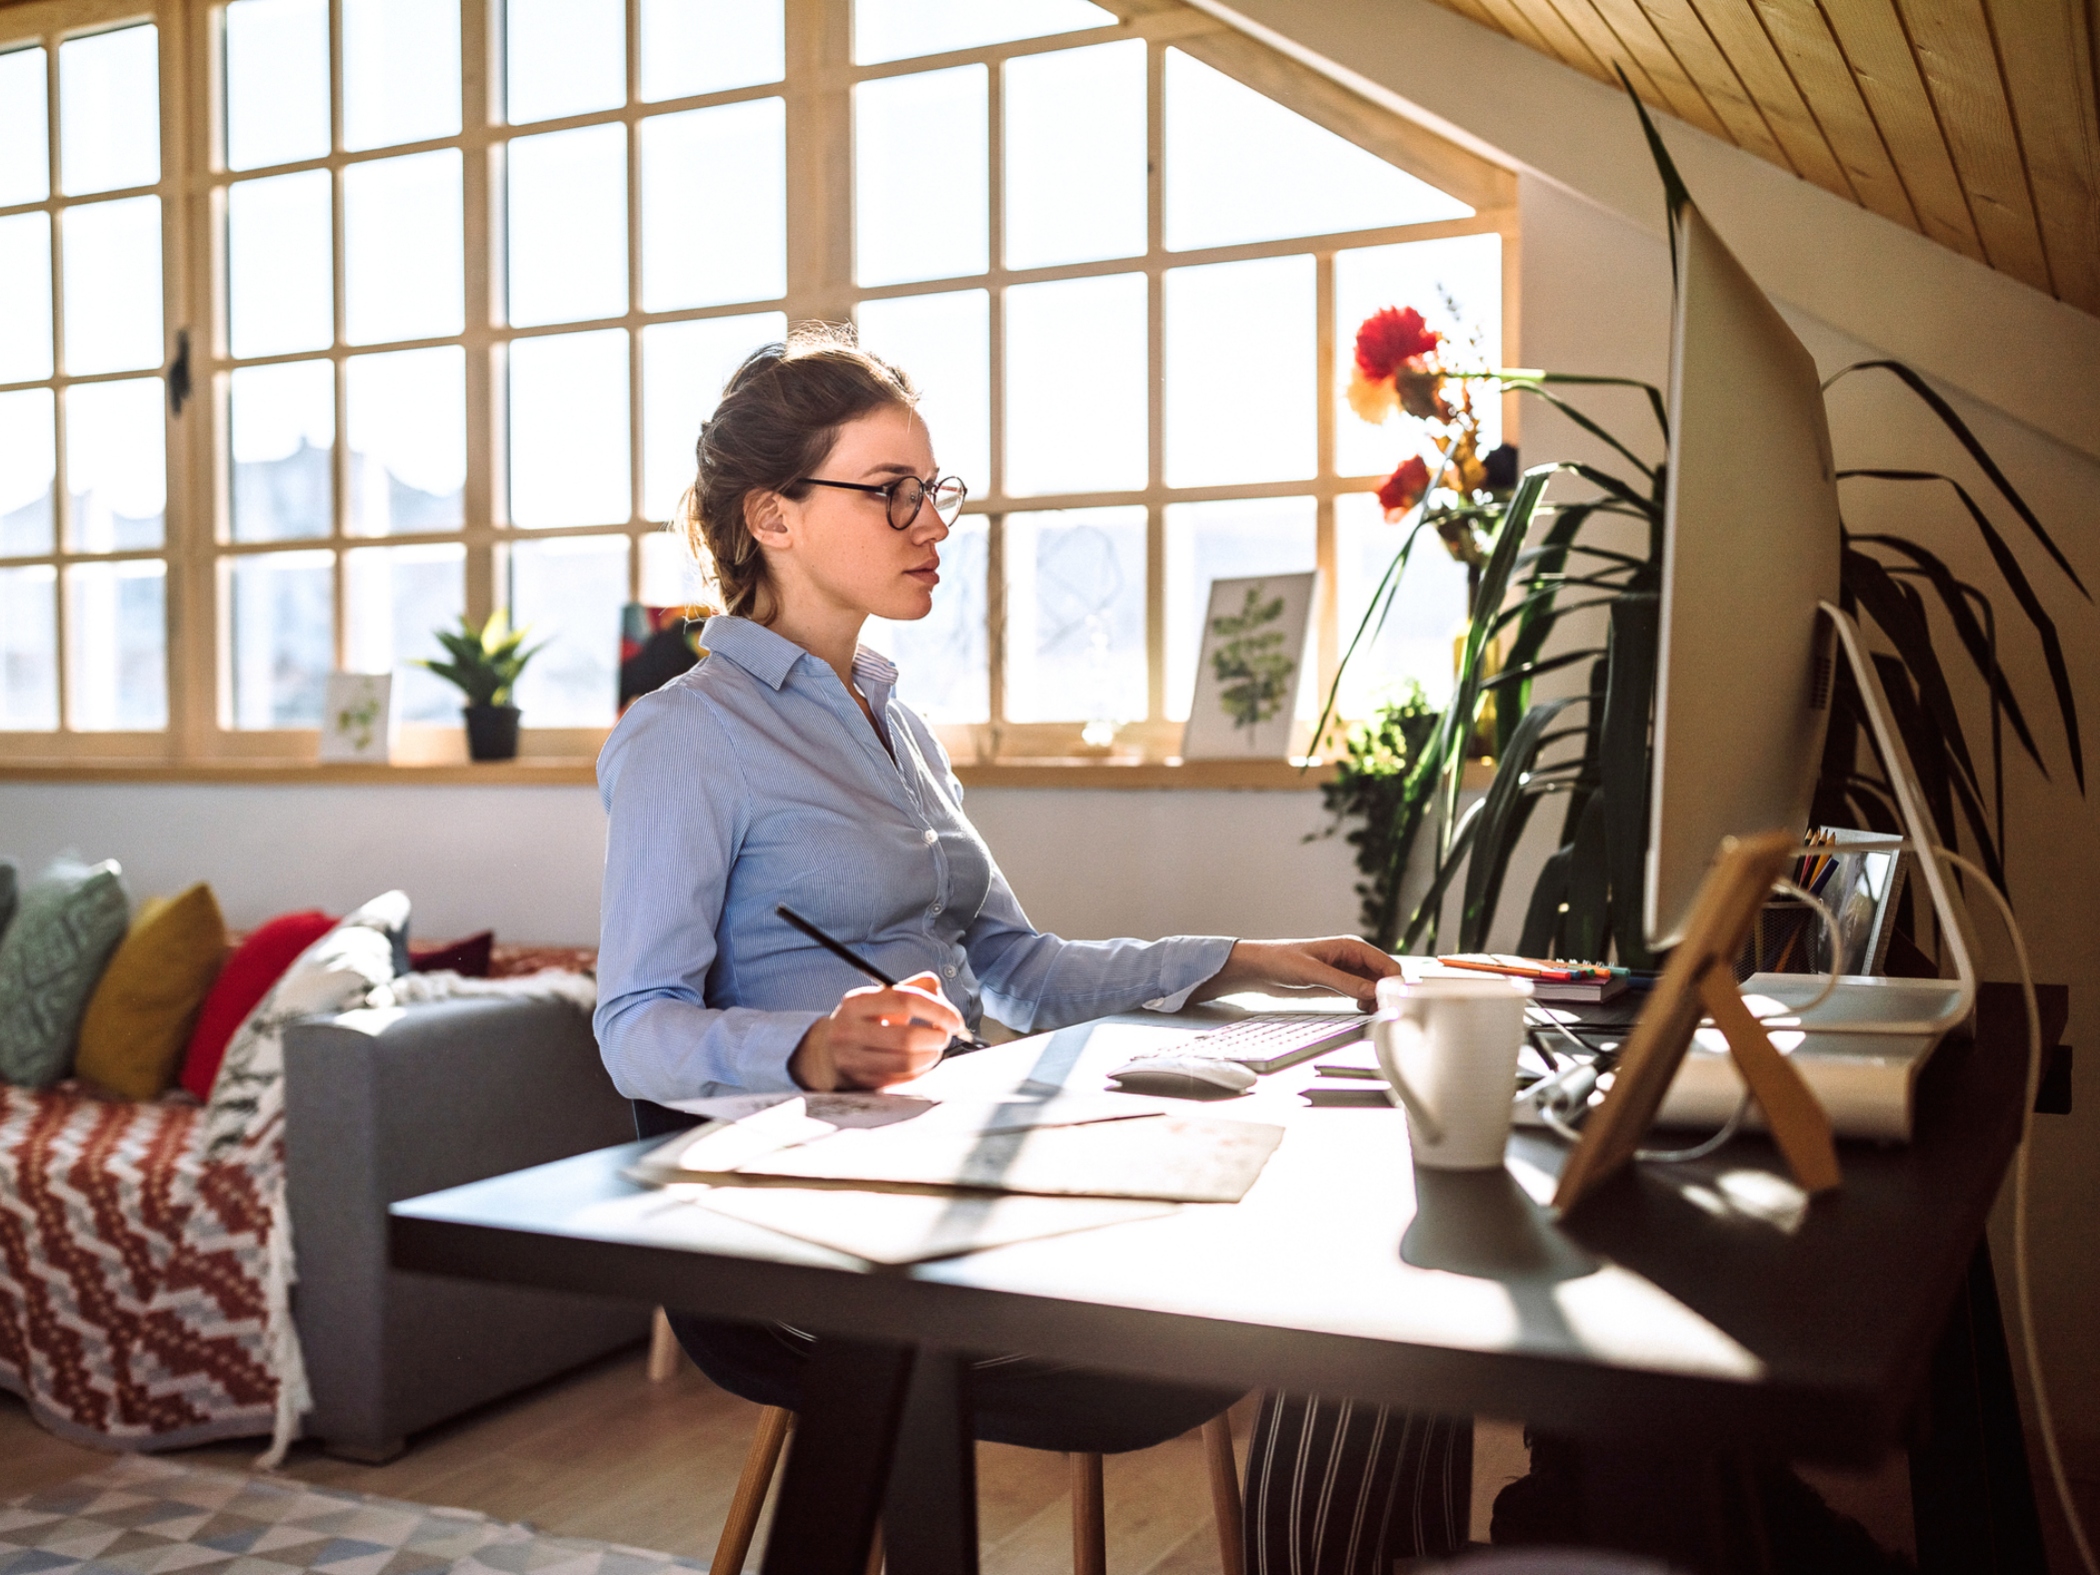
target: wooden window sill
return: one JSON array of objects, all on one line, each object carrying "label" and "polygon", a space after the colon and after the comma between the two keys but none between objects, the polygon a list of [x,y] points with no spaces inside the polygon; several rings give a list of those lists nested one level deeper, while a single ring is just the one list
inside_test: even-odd
[{"label": "wooden window sill", "polygon": [[[447,785],[595,787],[595,764],[591,758],[540,757],[489,763],[355,764],[259,759],[203,762],[83,761],[0,759],[0,782],[87,783],[167,782],[242,785]],[[1282,760],[1130,761],[1079,758],[962,763],[957,772],[966,788],[1312,791],[1331,779],[1333,766],[1323,763],[1307,768]]]}]

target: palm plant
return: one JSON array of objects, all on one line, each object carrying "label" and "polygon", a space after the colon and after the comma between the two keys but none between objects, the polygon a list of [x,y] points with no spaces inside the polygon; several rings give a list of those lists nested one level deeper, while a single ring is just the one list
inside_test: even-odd
[{"label": "palm plant", "polygon": [[[1639,914],[1646,851],[1669,431],[1662,391],[1638,380],[1521,370],[1446,368],[1418,313],[1387,310],[1364,324],[1351,403],[1376,420],[1396,406],[1418,422],[1437,454],[1434,469],[1416,455],[1403,463],[1379,494],[1393,520],[1415,515],[1343,657],[1343,668],[1385,621],[1411,557],[1428,536],[1472,565],[1471,608],[1450,702],[1417,747],[1369,754],[1392,725],[1360,730],[1329,808],[1385,816],[1383,828],[1359,839],[1367,934],[1387,950],[1435,946],[1447,892],[1462,878],[1456,948],[1483,949],[1497,914],[1513,849],[1545,800],[1562,800],[1556,843],[1528,897],[1518,948],[1523,954],[1651,963]],[[1999,666],[1997,617],[1991,597],[1914,539],[1844,530],[1840,601],[1888,651],[1874,659],[1942,842],[1955,847],[1965,824],[1981,864],[2004,887],[2004,728],[2047,775],[2032,725]],[[1612,451],[1607,464],[1561,462],[1532,467],[1502,486],[1476,454],[1477,427],[1465,389],[1472,382],[1545,400]],[[1948,487],[1981,537],[2047,664],[2070,764],[2083,792],[2083,761],[2075,702],[2055,625],[1989,511],[1969,489],[1943,473],[1871,466],[1840,470],[1839,480]],[[1812,815],[1817,823],[1897,831],[1890,789],[1860,749],[1865,712],[1842,663]],[[1824,385],[1870,370],[1892,374],[1934,413],[2081,596],[2091,596],[2046,529],[1955,411],[1909,366],[1881,359],[1844,368]],[[1990,699],[1989,784],[1979,768],[1929,625],[1927,596],[1937,599]],[[1642,390],[1655,427],[1651,459],[1562,396],[1564,390],[1606,386]],[[1402,875],[1424,825],[1437,837],[1431,884],[1404,921],[1398,901]],[[1462,770],[1484,723],[1496,769],[1486,794],[1462,810]],[[1687,198],[1681,181],[1636,99],[1667,193],[1673,230]],[[1576,693],[1535,698],[1541,678],[1587,663],[1586,682]],[[1549,638],[1578,614],[1600,614],[1577,625],[1580,644],[1548,651]],[[1587,497],[1547,499],[1557,477],[1586,484]],[[1389,781],[1381,795],[1363,785],[1382,763]],[[1339,677],[1314,736],[1325,736]]]}]

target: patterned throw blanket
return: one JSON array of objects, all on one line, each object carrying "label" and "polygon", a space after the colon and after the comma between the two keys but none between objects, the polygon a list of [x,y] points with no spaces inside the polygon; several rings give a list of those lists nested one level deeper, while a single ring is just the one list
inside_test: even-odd
[{"label": "patterned throw blanket", "polygon": [[267,1465],[280,1459],[309,1403],[297,1334],[288,1310],[294,1271],[284,1180],[281,1102],[282,1030],[301,1013],[474,995],[566,1000],[587,1013],[594,997],[590,978],[547,971],[523,978],[468,980],[446,973],[413,975],[321,1001],[310,978],[299,1001],[274,991],[242,1029],[251,1041],[246,1075],[262,1094],[201,1108],[178,1095],[143,1105],[102,1097],[71,1083],[36,1092],[0,1084],[0,1385],[23,1396],[42,1425],[62,1437],[105,1449],[160,1450],[231,1437],[273,1435]]},{"label": "patterned throw blanket", "polygon": [[188,1102],[131,1103],[95,1097],[71,1085],[39,1091],[0,1086],[0,1384],[24,1396],[43,1425],[63,1437],[105,1448],[165,1448],[272,1431],[279,1385],[271,1364],[270,1222],[283,1168],[280,1132],[218,1160],[203,1159],[203,1109]]}]

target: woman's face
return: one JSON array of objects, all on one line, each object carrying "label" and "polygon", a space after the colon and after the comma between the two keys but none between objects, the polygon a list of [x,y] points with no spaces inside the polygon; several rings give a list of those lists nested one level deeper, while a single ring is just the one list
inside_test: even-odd
[{"label": "woman's face", "polygon": [[[949,533],[928,500],[906,529],[892,529],[883,496],[819,485],[800,500],[780,499],[789,552],[773,557],[776,583],[790,598],[800,591],[815,595],[835,610],[901,621],[919,620],[930,613],[940,560],[938,545]],[[810,475],[828,481],[879,487],[914,476],[930,488],[938,476],[929,435],[915,411],[890,405],[843,425],[830,454]]]}]

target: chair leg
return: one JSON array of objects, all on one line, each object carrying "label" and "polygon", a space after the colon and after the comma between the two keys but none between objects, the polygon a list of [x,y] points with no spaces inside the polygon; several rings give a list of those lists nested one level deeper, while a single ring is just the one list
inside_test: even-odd
[{"label": "chair leg", "polygon": [[1242,1499],[1229,1413],[1222,1412],[1205,1424],[1202,1430],[1209,1472],[1209,1481],[1220,1551],[1222,1575],[1245,1575]]},{"label": "chair leg", "polygon": [[865,1575],[883,1575],[886,1555],[885,1553],[882,1522],[878,1519],[871,1539],[867,1563],[865,1567]]},{"label": "chair leg", "polygon": [[764,1407],[714,1554],[708,1568],[715,1575],[737,1575],[741,1571],[794,1414],[782,1408]]},{"label": "chair leg", "polygon": [[653,1383],[666,1381],[676,1373],[683,1353],[663,1308],[658,1306],[653,1316],[646,1372],[648,1380]]},{"label": "chair leg", "polygon": [[1070,1455],[1074,1575],[1106,1575],[1105,1529],[1102,1455],[1095,1453],[1075,1453]]}]

